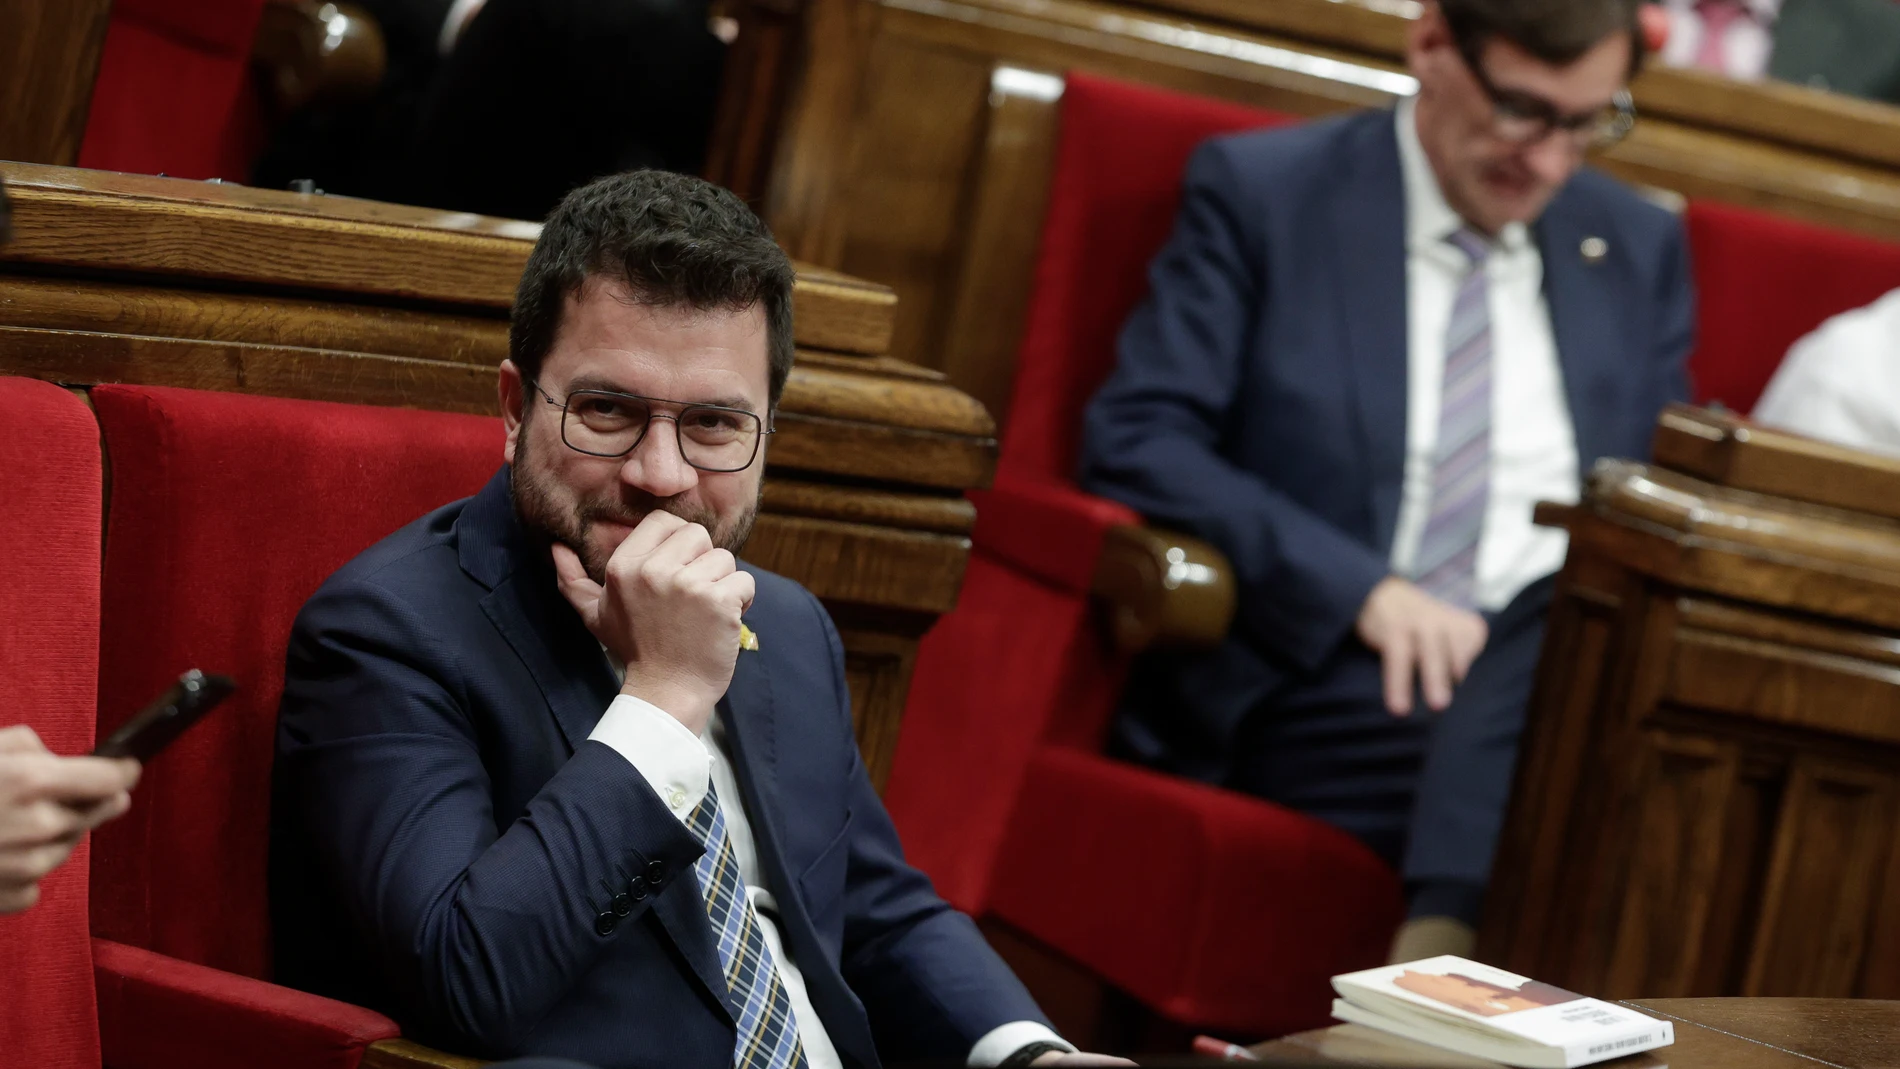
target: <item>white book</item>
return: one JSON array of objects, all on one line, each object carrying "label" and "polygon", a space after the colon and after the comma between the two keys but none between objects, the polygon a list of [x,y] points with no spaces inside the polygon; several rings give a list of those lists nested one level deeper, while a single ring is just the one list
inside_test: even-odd
[{"label": "white book", "polygon": [[1529,1069],[1569,1069],[1673,1044],[1673,1024],[1611,1003],[1587,997],[1458,957],[1448,955],[1333,977],[1333,1016],[1462,1054]]}]

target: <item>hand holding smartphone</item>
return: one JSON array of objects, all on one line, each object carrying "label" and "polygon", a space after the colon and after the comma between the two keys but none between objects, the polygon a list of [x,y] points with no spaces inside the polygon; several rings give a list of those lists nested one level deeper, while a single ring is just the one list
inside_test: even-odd
[{"label": "hand holding smartphone", "polygon": [[206,713],[234,693],[236,686],[227,676],[211,675],[194,669],[183,674],[175,685],[95,747],[93,756],[135,759],[142,763],[147,763]]}]

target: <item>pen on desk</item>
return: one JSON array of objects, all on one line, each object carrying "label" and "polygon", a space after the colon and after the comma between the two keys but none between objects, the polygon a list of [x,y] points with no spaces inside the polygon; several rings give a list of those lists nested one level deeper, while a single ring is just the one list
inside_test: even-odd
[{"label": "pen on desk", "polygon": [[1200,1056],[1225,1060],[1242,1061],[1259,1061],[1258,1056],[1245,1047],[1229,1042],[1204,1035],[1196,1035],[1192,1042],[1192,1049],[1195,1054]]}]

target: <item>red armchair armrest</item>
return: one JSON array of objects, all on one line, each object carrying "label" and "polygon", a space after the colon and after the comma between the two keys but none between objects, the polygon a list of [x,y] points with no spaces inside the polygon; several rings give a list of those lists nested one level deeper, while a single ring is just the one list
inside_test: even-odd
[{"label": "red armchair armrest", "polygon": [[992,877],[990,908],[998,917],[1079,963],[1178,1022],[1231,1034],[1266,1037],[1328,1023],[1331,975],[1381,964],[1402,911],[1401,889],[1391,869],[1343,832],[1269,803],[1070,749],[1046,747],[1033,757]]},{"label": "red armchair armrest", "polygon": [[1071,593],[1088,595],[1108,531],[1116,526],[1139,526],[1143,519],[1130,508],[1058,483],[999,473],[991,489],[969,492],[978,512],[972,541],[980,549],[1016,569]]},{"label": "red armchair armrest", "polygon": [[114,1069],[255,1069],[266,1064],[277,1069],[356,1069],[370,1044],[399,1037],[399,1028],[391,1019],[370,1010],[95,937],[93,951],[103,1062]]}]

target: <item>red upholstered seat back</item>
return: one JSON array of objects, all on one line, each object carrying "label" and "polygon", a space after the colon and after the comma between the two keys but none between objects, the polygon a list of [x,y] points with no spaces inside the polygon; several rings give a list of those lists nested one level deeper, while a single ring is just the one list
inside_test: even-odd
[{"label": "red upholstered seat back", "polygon": [[78,162],[82,167],[179,177],[246,180],[263,131],[259,100],[251,79],[249,56],[265,0],[118,0],[113,5]]},{"label": "red upholstered seat back", "polygon": [[1293,122],[1294,116],[1081,74],[1070,74],[1062,101],[1058,149],[1034,285],[1000,457],[1004,469],[1068,482],[1074,475],[1083,408],[1113,367],[1117,336],[1124,320],[1148,290],[1147,266],[1170,232],[1179,203],[1180,183],[1187,159],[1198,144],[1214,135]]},{"label": "red upholstered seat back", "polygon": [[[1035,750],[1044,744],[1100,743],[1121,677],[1091,627],[1086,599],[1025,574],[985,551],[986,526],[1023,521],[1000,506],[984,516],[957,610],[934,628],[921,647],[886,800],[913,860],[930,873],[947,900],[967,910],[981,910],[988,893],[991,866],[1006,832],[1020,784]],[[1289,121],[1288,117],[1231,104],[1074,73],[1066,84],[1050,201],[1001,457],[1004,474],[1068,484],[1073,478],[1082,410],[1112,367],[1120,324],[1147,291],[1146,268],[1172,229],[1185,162],[1198,143],[1217,134]],[[1082,560],[1083,584],[1094,562]]]},{"label": "red upholstered seat back", "polygon": [[287,638],[296,612],[326,577],[360,551],[430,509],[478,490],[501,464],[502,427],[499,419],[173,389],[106,386],[92,392],[111,463],[112,493],[105,553],[98,723],[115,727],[188,667],[232,675],[241,690],[150,765],[132,814],[99,833],[94,847],[93,918],[97,935],[233,972],[262,978],[270,966],[266,874],[270,773]]},{"label": "red upholstered seat back", "polygon": [[[0,726],[27,723],[53,753],[86,753],[93,745],[99,611],[99,528],[102,500],[102,473],[97,426],[82,400],[48,382],[0,378],[0,499],[0,676],[8,686]],[[99,1069],[100,1053],[88,919],[88,844],[82,841],[66,864],[42,882],[39,904],[27,912],[0,918],[0,1064],[52,1069]]]},{"label": "red upholstered seat back", "polygon": [[1869,303],[1900,284],[1900,245],[1721,204],[1692,202],[1686,218],[1698,298],[1698,344],[1690,364],[1698,403],[1718,401],[1743,415],[1751,411],[1791,345],[1831,316]]}]

